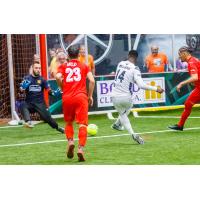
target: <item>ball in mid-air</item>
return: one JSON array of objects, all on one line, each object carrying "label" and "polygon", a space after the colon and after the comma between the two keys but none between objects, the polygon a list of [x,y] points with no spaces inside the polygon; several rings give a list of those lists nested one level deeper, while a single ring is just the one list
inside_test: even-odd
[{"label": "ball in mid-air", "polygon": [[98,129],[97,125],[93,124],[89,124],[87,128],[87,133],[92,136],[93,136],[97,134]]}]

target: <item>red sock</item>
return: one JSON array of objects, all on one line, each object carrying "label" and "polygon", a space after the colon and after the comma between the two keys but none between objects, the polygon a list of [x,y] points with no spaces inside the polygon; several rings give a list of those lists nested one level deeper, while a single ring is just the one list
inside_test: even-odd
[{"label": "red sock", "polygon": [[84,147],[86,143],[87,137],[87,128],[85,126],[81,126],[79,129],[79,135],[78,133],[79,141],[79,146],[80,146]]},{"label": "red sock", "polygon": [[69,139],[73,140],[74,136],[74,132],[73,125],[71,124],[67,124],[65,128],[65,131],[66,137],[69,141]]},{"label": "red sock", "polygon": [[189,116],[191,112],[192,108],[192,104],[191,106],[185,106],[184,112],[183,112],[180,120],[178,124],[178,126],[183,127],[185,123],[185,122]]}]

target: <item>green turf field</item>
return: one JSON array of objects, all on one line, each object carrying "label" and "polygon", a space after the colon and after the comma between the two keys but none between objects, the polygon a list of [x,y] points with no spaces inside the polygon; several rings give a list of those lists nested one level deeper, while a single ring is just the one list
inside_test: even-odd
[{"label": "green turf field", "polygon": [[[174,118],[162,118],[162,116],[180,116],[182,109],[174,111],[144,112],[138,114],[140,115],[151,116],[161,116],[158,118],[134,118],[131,114],[129,117],[135,132],[144,133],[142,136],[145,140],[145,145],[139,145],[133,141],[126,131],[119,132],[115,131],[110,128],[112,121],[107,119],[106,115],[90,116],[89,119],[89,123],[94,123],[99,127],[99,131],[96,137],[89,137],[85,151],[86,162],[78,164],[76,154],[73,160],[66,159],[66,145],[65,136],[58,133],[46,124],[42,123],[32,129],[28,129],[23,127],[2,129],[0,127],[0,164],[23,165],[86,165],[115,165],[125,165],[164,164],[200,164],[200,118],[188,119],[185,128],[198,128],[187,130],[182,132],[168,131],[167,126],[171,124],[174,124],[179,120]],[[200,116],[199,108],[195,108],[190,116]],[[63,126],[64,124],[63,120],[58,120],[59,124]],[[19,146],[15,146],[12,144],[23,144]]]}]

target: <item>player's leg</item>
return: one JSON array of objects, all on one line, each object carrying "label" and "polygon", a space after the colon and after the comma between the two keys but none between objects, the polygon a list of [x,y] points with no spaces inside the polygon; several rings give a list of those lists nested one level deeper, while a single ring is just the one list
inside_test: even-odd
[{"label": "player's leg", "polygon": [[74,147],[75,149],[74,140],[74,133],[73,122],[69,121],[67,122],[66,123],[65,132],[67,140],[68,140],[68,144],[67,157],[71,159],[72,158],[74,157]]},{"label": "player's leg", "polygon": [[111,126],[111,128],[119,131],[123,131],[124,129],[124,128],[120,120],[120,114],[117,119]]},{"label": "player's leg", "polygon": [[84,148],[86,144],[87,138],[87,134],[88,116],[88,100],[86,95],[81,95],[79,96],[78,97],[78,101],[76,103],[76,121],[79,125],[79,131],[78,133],[79,143],[77,155],[78,155],[78,161],[85,161],[84,154]]},{"label": "player's leg", "polygon": [[140,144],[144,144],[144,142],[142,138],[136,134],[134,132],[131,125],[130,121],[128,117],[128,113],[129,114],[133,104],[132,101],[133,100],[129,97],[113,97],[113,104],[118,112],[119,112],[120,118],[120,120],[126,130],[130,133],[134,140],[138,142]]},{"label": "player's leg", "polygon": [[185,102],[185,107],[178,124],[171,126],[169,126],[169,128],[174,130],[178,130],[182,131],[185,123],[190,114],[191,114],[192,108],[196,103],[200,102],[200,89],[195,88],[191,93]]},{"label": "player's leg", "polygon": [[72,158],[74,157],[74,147],[75,149],[74,140],[74,133],[73,122],[75,118],[75,111],[73,103],[74,102],[70,99],[66,99],[64,100],[63,101],[63,108],[64,120],[66,121],[65,132],[66,138],[68,141],[67,149],[66,154],[67,152],[67,157],[71,159]]},{"label": "player's leg", "polygon": [[32,106],[25,102],[23,102],[20,106],[20,111],[25,122],[24,126],[29,128],[33,128],[34,127],[31,121],[30,112],[33,108],[32,107]]},{"label": "player's leg", "polygon": [[38,112],[42,120],[47,123],[54,129],[58,130],[59,132],[64,133],[64,129],[58,126],[57,122],[51,117],[51,115],[46,106],[44,103],[35,103],[34,105],[34,109]]}]

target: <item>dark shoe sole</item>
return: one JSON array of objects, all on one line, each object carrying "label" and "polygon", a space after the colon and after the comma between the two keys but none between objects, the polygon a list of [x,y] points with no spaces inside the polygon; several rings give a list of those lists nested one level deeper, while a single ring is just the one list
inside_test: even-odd
[{"label": "dark shoe sole", "polygon": [[74,156],[74,152],[75,144],[74,146],[73,144],[69,146],[67,153],[67,157],[70,159],[72,159]]},{"label": "dark shoe sole", "polygon": [[170,129],[176,131],[183,131],[183,129],[175,129],[171,127],[167,127]]},{"label": "dark shoe sole", "polygon": [[85,160],[85,159],[82,153],[77,153],[79,163],[80,162],[84,162]]},{"label": "dark shoe sole", "polygon": [[120,131],[124,131],[124,129],[122,130],[116,128],[111,125],[111,128],[114,130]]}]

